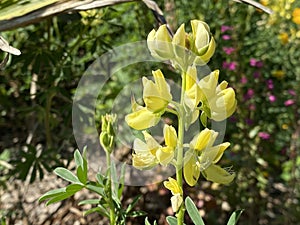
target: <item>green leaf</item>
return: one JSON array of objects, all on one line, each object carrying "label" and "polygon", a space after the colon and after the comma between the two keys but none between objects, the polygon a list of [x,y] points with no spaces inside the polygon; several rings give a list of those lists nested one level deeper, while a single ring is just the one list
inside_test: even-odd
[{"label": "green leaf", "polygon": [[78,149],[74,152],[74,159],[77,166],[78,167],[82,167],[83,169],[83,159]]},{"label": "green leaf", "polygon": [[[148,219],[148,217],[146,217],[145,220],[145,225],[151,225],[151,224]],[[156,219],[154,222],[154,225],[157,225]]]},{"label": "green leaf", "polygon": [[188,197],[185,199],[185,203],[187,211],[190,217],[194,223],[194,224],[201,225],[205,225],[204,222],[201,217],[197,208],[194,203],[190,197]]},{"label": "green leaf", "polygon": [[167,218],[166,216],[166,219],[169,225],[177,225],[177,218],[176,218],[172,216],[168,216]]},{"label": "green leaf", "polygon": [[66,199],[72,196],[74,193],[68,192],[70,193],[66,192],[64,193],[59,194],[61,195],[56,196],[49,200],[46,204],[46,206],[53,204]]},{"label": "green leaf", "polygon": [[87,182],[87,173],[84,171],[83,171],[82,167],[79,167],[78,166],[77,171],[76,173],[78,178],[81,183],[86,184]]},{"label": "green leaf", "polygon": [[92,213],[96,212],[103,216],[104,217],[105,217],[109,218],[109,214],[103,207],[99,206],[97,206],[97,207],[89,209],[90,210],[85,211],[83,215],[86,216]]},{"label": "green leaf", "polygon": [[80,184],[71,184],[66,187],[66,192],[74,192],[75,193],[79,191],[84,188],[84,185]]},{"label": "green leaf", "polygon": [[138,217],[147,215],[147,213],[143,211],[140,210],[138,211],[129,212],[127,215],[126,213],[126,217]]},{"label": "green leaf", "polygon": [[99,204],[99,201],[101,200],[97,199],[86,199],[88,200],[83,200],[78,203],[78,205],[93,204]]},{"label": "green leaf", "polygon": [[102,187],[98,187],[98,186],[92,184],[88,184],[87,186],[86,184],[86,188],[91,191],[96,193],[103,197],[106,197],[106,195],[103,188]]},{"label": "green leaf", "polygon": [[80,183],[80,182],[76,176],[70,171],[62,167],[59,167],[54,170],[54,173],[65,180],[66,180],[73,183]]},{"label": "green leaf", "polygon": [[98,184],[102,187],[104,187],[104,182],[106,178],[105,179],[105,175],[104,177],[101,173],[97,173],[96,178]]},{"label": "green leaf", "polygon": [[39,202],[40,202],[46,199],[51,198],[62,193],[66,192],[66,188],[61,188],[57,189],[51,190],[47,192],[39,198]]},{"label": "green leaf", "polygon": [[236,225],[238,221],[239,218],[244,210],[235,210],[237,211],[233,212],[228,221],[227,225]]},{"label": "green leaf", "polygon": [[129,213],[134,207],[137,203],[141,196],[142,195],[137,195],[139,196],[136,196],[133,200],[128,206],[126,210],[126,213]]}]

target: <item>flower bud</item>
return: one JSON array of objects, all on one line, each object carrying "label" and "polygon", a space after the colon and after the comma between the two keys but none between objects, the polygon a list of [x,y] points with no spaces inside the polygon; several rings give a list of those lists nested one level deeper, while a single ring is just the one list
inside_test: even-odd
[{"label": "flower bud", "polygon": [[147,38],[147,44],[152,56],[158,59],[163,60],[168,60],[172,58],[174,54],[173,53],[172,44],[171,42],[172,40],[169,33],[166,25],[165,24],[161,26],[160,26],[157,31],[153,29],[149,34]]}]

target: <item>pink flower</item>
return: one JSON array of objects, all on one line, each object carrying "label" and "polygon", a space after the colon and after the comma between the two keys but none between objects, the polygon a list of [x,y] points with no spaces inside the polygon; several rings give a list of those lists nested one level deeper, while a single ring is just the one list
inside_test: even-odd
[{"label": "pink flower", "polygon": [[284,103],[285,106],[290,106],[294,104],[296,102],[294,100],[290,99],[288,101],[287,99]]},{"label": "pink flower", "polygon": [[232,54],[235,50],[235,48],[231,47],[223,47],[223,51],[228,55]]},{"label": "pink flower", "polygon": [[251,58],[250,61],[250,66],[251,66],[255,67],[257,60],[253,58]]},{"label": "pink flower", "polygon": [[221,33],[223,33],[229,30],[233,30],[233,27],[225,25],[222,25],[221,28]]},{"label": "pink flower", "polygon": [[243,76],[240,81],[242,84],[246,84],[248,82],[247,77]]},{"label": "pink flower", "polygon": [[259,68],[263,67],[263,62],[254,58],[251,58],[249,62],[250,64],[250,66]]},{"label": "pink flower", "polygon": [[254,111],[256,110],[256,108],[255,104],[250,104],[249,106],[249,110]]},{"label": "pink flower", "polygon": [[222,66],[225,70],[226,69],[233,71],[236,70],[237,64],[238,63],[234,61],[232,62],[228,62],[224,61]]},{"label": "pink flower", "polygon": [[259,132],[258,135],[261,139],[266,140],[270,138],[270,134],[266,132]]},{"label": "pink flower", "polygon": [[275,102],[276,100],[276,96],[272,95],[269,96],[269,101],[271,102]]},{"label": "pink flower", "polygon": [[267,86],[269,90],[272,90],[274,87],[273,81],[270,79],[268,79],[267,82]]},{"label": "pink flower", "polygon": [[293,96],[296,96],[296,92],[294,90],[290,89],[289,91],[288,89],[288,93]]},{"label": "pink flower", "polygon": [[247,93],[244,95],[244,100],[248,100],[252,98],[253,97],[255,93],[253,89],[248,89]]},{"label": "pink flower", "polygon": [[229,35],[222,35],[222,39],[225,40],[230,40],[231,38],[231,36]]}]

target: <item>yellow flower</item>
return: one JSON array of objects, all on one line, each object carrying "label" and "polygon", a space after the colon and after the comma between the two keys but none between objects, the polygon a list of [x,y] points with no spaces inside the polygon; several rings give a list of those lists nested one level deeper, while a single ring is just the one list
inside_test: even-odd
[{"label": "yellow flower", "polygon": [[144,142],[137,138],[134,141],[133,148],[135,153],[133,155],[133,166],[139,169],[149,169],[157,165],[158,161],[156,158],[156,152],[161,146],[157,142],[150,134],[145,131],[143,131],[145,142]]},{"label": "yellow flower", "polygon": [[153,112],[156,113],[162,111],[164,111],[168,104],[172,99],[172,96],[170,92],[170,88],[165,79],[161,71],[162,70],[157,70],[152,72],[152,73],[154,77],[155,83],[153,81],[149,80],[145,77],[143,77],[143,99],[148,110]]},{"label": "yellow flower", "polygon": [[233,88],[227,88],[228,84],[225,80],[216,87],[219,75],[219,71],[215,70],[209,75],[200,80],[199,85],[200,89],[203,94],[204,95],[200,97],[202,102],[202,109],[206,115],[208,117],[216,121],[221,121],[227,118],[233,114],[236,108],[237,102],[235,97],[235,93]]},{"label": "yellow flower", "polygon": [[134,141],[133,147],[134,151],[133,156],[133,166],[139,169],[149,169],[158,164],[166,165],[172,161],[174,157],[174,152],[177,145],[177,136],[175,128],[169,125],[165,125],[164,130],[164,137],[166,146],[161,146],[147,131],[143,131],[145,142],[137,138]]},{"label": "yellow flower", "polygon": [[170,177],[167,179],[170,181],[164,181],[164,183],[163,183],[166,188],[170,190],[173,196],[171,198],[171,202],[172,210],[175,212],[177,212],[181,205],[183,201],[182,194],[183,196],[183,192],[182,189],[178,184],[178,182],[174,179]]},{"label": "yellow flower", "polygon": [[234,179],[235,175],[225,170],[220,167],[215,165],[219,161],[223,155],[224,151],[229,147],[230,143],[227,142],[214,146],[213,145],[217,137],[218,133],[212,130],[206,128],[193,138],[190,144],[190,149],[185,153],[184,160],[184,166],[183,171],[185,180],[190,186],[194,186],[197,182],[199,178],[201,172],[206,179],[214,182],[219,183],[228,184]]},{"label": "yellow flower", "polygon": [[205,65],[210,59],[214,53],[216,44],[214,38],[211,36],[209,26],[205,22],[197,20],[192,20],[191,23],[192,29],[192,33],[188,34],[185,31],[184,23],[179,27],[172,38],[169,34],[166,25],[161,25],[157,31],[153,30],[150,32],[147,39],[148,47],[152,55],[153,56],[161,60],[170,60],[175,68],[179,68],[186,72],[188,67],[194,64],[199,65]]},{"label": "yellow flower", "polygon": [[211,36],[209,26],[204,22],[197,20],[193,20],[191,21],[192,29],[192,33],[193,35],[191,39],[192,41],[192,51],[196,53],[197,56],[194,62],[195,64],[199,65],[203,65],[207,63],[213,55],[215,50],[216,45],[215,42],[214,38]]},{"label": "yellow flower", "polygon": [[156,125],[160,120],[160,118],[162,113],[154,113],[150,111],[145,107],[143,107],[137,104],[134,98],[132,98],[132,106],[133,112],[127,115],[125,118],[126,123],[131,127],[137,130],[143,130]]},{"label": "yellow flower", "polygon": [[272,71],[272,76],[276,77],[277,79],[281,79],[285,76],[285,72],[281,70],[274,70],[276,71]]},{"label": "yellow flower", "polygon": [[174,157],[174,152],[177,145],[177,134],[175,128],[171,126],[167,125],[165,125],[164,128],[163,132],[164,132],[165,147],[162,147],[157,150],[156,155],[157,158],[160,163],[165,166],[169,163],[171,162]]},{"label": "yellow flower", "polygon": [[147,78],[143,77],[143,87],[144,85],[143,94],[143,99],[145,103],[145,107],[139,106],[133,98],[132,102],[132,108],[133,112],[129,114],[125,117],[125,120],[129,126],[137,130],[142,130],[156,125],[159,121],[161,116],[165,111],[168,104],[172,99],[172,96],[170,92],[170,87],[166,82],[162,73],[160,70],[152,71],[154,77],[155,83]]},{"label": "yellow flower", "polygon": [[283,45],[284,43],[284,45],[288,43],[289,39],[289,37],[287,33],[285,32],[284,32],[280,34],[279,37],[280,40]]},{"label": "yellow flower", "polygon": [[149,34],[147,38],[147,42],[148,48],[150,51],[153,57],[157,58],[161,60],[168,60],[173,57],[172,43],[171,42],[172,40],[170,35],[168,32],[167,25],[164,24],[159,27],[157,31],[153,29]]},{"label": "yellow flower", "polygon": [[293,10],[292,17],[293,17],[292,20],[294,23],[299,24],[300,24],[300,8],[296,8]]}]

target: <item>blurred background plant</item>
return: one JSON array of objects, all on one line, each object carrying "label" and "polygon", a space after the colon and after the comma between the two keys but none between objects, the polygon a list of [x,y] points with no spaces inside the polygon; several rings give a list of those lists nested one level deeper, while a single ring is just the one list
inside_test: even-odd
[{"label": "blurred background plant", "polygon": [[[300,218],[300,189],[299,185],[300,175],[300,117],[300,66],[299,62],[300,54],[300,2],[293,0],[260,0],[262,4],[271,8],[274,12],[271,16],[252,7],[232,1],[223,0],[187,1],[166,0],[158,3],[173,30],[181,23],[186,23],[191,19],[205,20],[209,25],[218,45],[215,55],[209,64],[210,68],[221,68],[220,79],[226,79],[236,90],[238,101],[238,110],[228,121],[225,139],[232,143],[232,149],[226,156],[237,171],[237,178],[230,187],[223,187],[220,195],[220,186],[203,181],[199,181],[200,191],[194,191],[194,199],[204,219],[209,224],[222,224],[233,209],[240,208],[245,209],[240,219],[240,224],[297,224]],[[10,44],[22,51],[22,56],[11,56],[6,67],[0,71],[0,171],[2,192],[13,180],[20,179],[27,184],[42,179],[44,174],[58,166],[68,166],[76,145],[73,135],[71,123],[72,97],[82,75],[91,63],[110,48],[130,42],[144,40],[151,29],[157,25],[151,11],[141,2],[132,2],[90,11],[58,15],[28,26],[0,33]],[[97,108],[97,124],[101,124],[100,115],[109,112],[115,98],[124,85],[146,74],[149,69],[138,63],[111,77],[101,94]],[[15,214],[10,211],[1,210],[6,202],[0,202],[0,213],[13,221]],[[148,216],[149,220],[160,219],[159,210],[153,210],[153,215]],[[166,67],[166,78],[171,77],[174,73]]]}]

